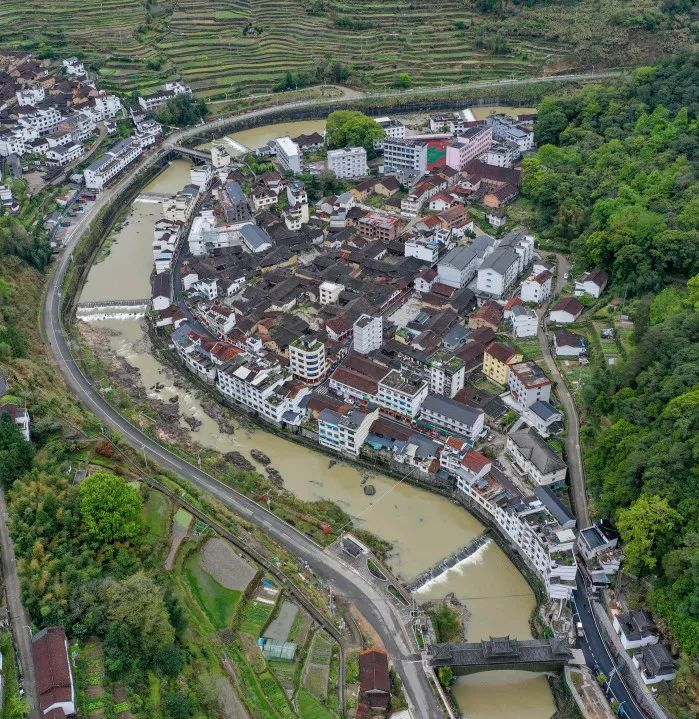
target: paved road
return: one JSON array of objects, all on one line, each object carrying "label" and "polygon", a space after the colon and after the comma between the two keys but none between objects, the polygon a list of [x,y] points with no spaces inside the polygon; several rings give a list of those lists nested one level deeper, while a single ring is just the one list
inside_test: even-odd
[{"label": "paved road", "polygon": [[577,588],[573,596],[574,609],[584,629],[585,637],[579,644],[584,654],[587,664],[597,674],[602,673],[611,679],[605,688],[608,697],[614,698],[623,703],[623,710],[629,719],[646,719],[643,713],[636,704],[619,673],[614,671],[615,663],[603,639],[602,634],[591,608],[589,595],[586,588],[582,571],[578,571],[577,580]]},{"label": "paved road", "polygon": [[23,679],[23,685],[30,707],[30,718],[35,719],[39,716],[39,708],[34,669],[31,652],[31,631],[21,599],[21,592],[14,549],[10,536],[7,524],[8,511],[4,491],[0,488],[0,549],[2,556],[2,570],[8,611],[16,649],[18,663]]},{"label": "paved road", "polygon": [[[545,316],[548,309],[548,304],[539,313],[538,339],[542,350],[545,363],[551,372],[556,382],[557,394],[563,405],[567,420],[566,457],[570,482],[570,490],[573,508],[577,521],[577,527],[581,529],[590,525],[590,519],[587,500],[585,475],[579,433],[579,417],[576,404],[554,360],[546,331],[546,323]],[[563,255],[557,255],[558,274],[555,292],[559,293],[565,283],[564,276],[570,269],[570,261]]]}]

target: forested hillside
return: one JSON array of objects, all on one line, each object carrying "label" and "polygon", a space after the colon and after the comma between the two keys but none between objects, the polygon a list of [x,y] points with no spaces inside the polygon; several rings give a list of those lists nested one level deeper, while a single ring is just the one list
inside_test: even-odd
[{"label": "forested hillside", "polygon": [[540,107],[535,133],[541,148],[525,165],[524,192],[535,204],[542,235],[562,249],[572,251],[582,268],[604,267],[619,291],[632,294],[659,290],[670,280],[687,278],[699,272],[699,148],[697,114],[699,107],[699,55],[689,53],[657,69],[645,68],[637,71],[631,81],[621,86],[591,86],[571,96],[544,101]]},{"label": "forested hillside", "polygon": [[658,67],[639,70],[628,83],[615,87],[591,87],[564,98],[543,102],[535,130],[542,147],[526,164],[525,191],[537,211],[540,230],[549,242],[572,253],[578,270],[601,266],[610,273],[612,294],[624,297],[635,322],[634,345],[626,358],[616,366],[599,365],[583,390],[585,455],[588,478],[596,515],[614,521],[625,543],[625,571],[640,578],[639,590],[648,590],[649,605],[669,629],[683,655],[681,686],[690,686],[699,661],[699,274],[699,137],[696,114],[699,108],[699,58],[691,53]]}]

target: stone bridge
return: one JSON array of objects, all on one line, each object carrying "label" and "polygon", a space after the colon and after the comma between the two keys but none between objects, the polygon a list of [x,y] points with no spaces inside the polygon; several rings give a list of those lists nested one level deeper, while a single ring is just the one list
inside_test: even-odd
[{"label": "stone bridge", "polygon": [[493,637],[479,642],[455,644],[449,643],[436,643],[429,646],[427,652],[428,661],[433,668],[451,667],[456,675],[462,675],[492,670],[523,670],[537,672],[560,671],[572,657],[572,653],[566,641],[561,639],[529,640],[517,640],[507,637]]}]

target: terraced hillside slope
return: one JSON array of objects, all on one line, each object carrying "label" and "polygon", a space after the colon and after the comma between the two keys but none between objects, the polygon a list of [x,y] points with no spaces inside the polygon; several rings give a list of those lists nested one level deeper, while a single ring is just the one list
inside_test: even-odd
[{"label": "terraced hillside slope", "polygon": [[634,65],[673,49],[689,40],[690,18],[682,0],[472,0],[31,0],[4,0],[0,5],[0,24],[3,28],[3,45],[62,55],[77,53],[93,62],[105,83],[128,90],[155,87],[166,77],[180,77],[204,97],[270,91],[287,71],[305,71],[332,60],[351,67],[349,83],[370,88],[392,86],[400,73],[407,73],[413,86],[538,75],[569,70]]}]

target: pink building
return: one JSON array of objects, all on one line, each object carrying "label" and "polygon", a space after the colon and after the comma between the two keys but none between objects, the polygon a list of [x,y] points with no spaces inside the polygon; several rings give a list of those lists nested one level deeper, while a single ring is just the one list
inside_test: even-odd
[{"label": "pink building", "polygon": [[460,171],[470,162],[486,152],[491,146],[493,141],[492,128],[488,127],[472,127],[467,129],[461,134],[447,147],[446,162],[447,166],[455,170]]}]

